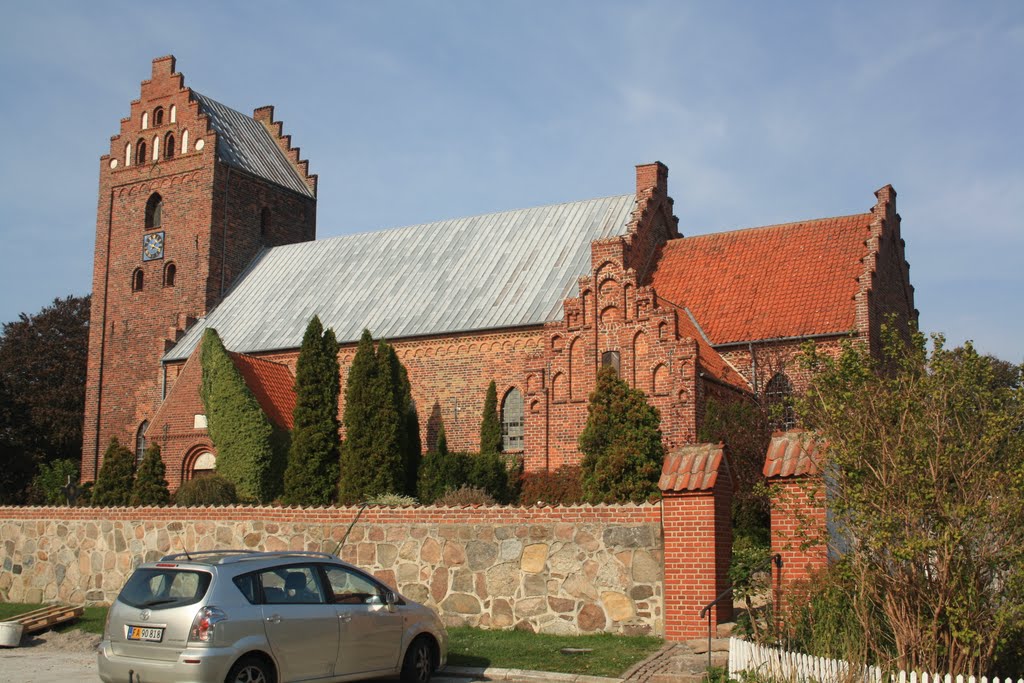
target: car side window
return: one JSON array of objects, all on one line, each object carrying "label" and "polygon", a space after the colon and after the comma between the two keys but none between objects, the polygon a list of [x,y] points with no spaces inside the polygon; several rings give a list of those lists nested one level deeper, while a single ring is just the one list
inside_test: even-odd
[{"label": "car side window", "polygon": [[382,588],[378,584],[362,574],[343,567],[331,565],[323,565],[332,596],[332,602],[336,604],[383,604]]},{"label": "car side window", "polygon": [[259,573],[265,604],[323,604],[327,602],[325,592],[321,586],[318,574],[313,566],[288,566],[265,570]]}]

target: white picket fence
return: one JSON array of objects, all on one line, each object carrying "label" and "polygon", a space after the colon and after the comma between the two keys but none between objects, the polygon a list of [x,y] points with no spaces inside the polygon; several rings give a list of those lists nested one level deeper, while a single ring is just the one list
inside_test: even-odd
[{"label": "white picket fence", "polygon": [[[739,673],[744,671],[758,674],[763,678],[788,683],[1014,683],[1011,677],[993,678],[945,674],[935,674],[901,671],[893,673],[874,666],[864,667],[853,667],[847,662],[840,660],[812,657],[808,655],[755,644],[736,638],[731,638],[729,654],[729,679],[740,679]],[[1024,678],[1019,678],[1016,683],[1024,683]]]}]

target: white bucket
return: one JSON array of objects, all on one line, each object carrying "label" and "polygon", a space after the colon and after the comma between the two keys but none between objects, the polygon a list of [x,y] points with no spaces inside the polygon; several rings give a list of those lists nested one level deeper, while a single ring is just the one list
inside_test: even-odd
[{"label": "white bucket", "polygon": [[0,622],[0,647],[18,647],[23,633],[24,626],[16,622]]}]

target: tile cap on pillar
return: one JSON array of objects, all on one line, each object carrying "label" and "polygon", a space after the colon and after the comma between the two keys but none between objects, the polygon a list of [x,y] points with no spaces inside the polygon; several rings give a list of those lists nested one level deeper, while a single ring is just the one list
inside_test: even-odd
[{"label": "tile cap on pillar", "polygon": [[666,456],[658,486],[662,492],[701,491],[708,491],[713,489],[717,481],[719,470],[727,468],[723,444],[702,443],[683,446]]},{"label": "tile cap on pillar", "polygon": [[768,448],[763,473],[766,478],[777,477],[792,477],[806,475],[816,475],[820,473],[819,463],[827,446],[827,442],[813,432],[804,430],[793,430],[774,433]]}]

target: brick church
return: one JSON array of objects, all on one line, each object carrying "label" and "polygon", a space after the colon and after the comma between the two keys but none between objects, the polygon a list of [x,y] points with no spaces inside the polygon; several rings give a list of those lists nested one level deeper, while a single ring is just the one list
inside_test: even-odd
[{"label": "brick church", "polygon": [[208,437],[200,393],[199,341],[206,327],[216,329],[271,422],[290,429],[295,364],[305,325],[316,314],[342,343],[339,359],[344,383],[362,329],[391,342],[409,372],[425,445],[433,444],[442,421],[452,450],[476,450],[485,391],[491,379],[497,383],[506,451],[521,453],[528,472],[580,461],[576,441],[587,417],[587,399],[601,365],[614,365],[630,385],[642,389],[660,412],[667,451],[695,442],[706,402],[710,396],[757,396],[771,401],[801,387],[803,381],[792,358],[805,340],[832,347],[852,334],[877,348],[881,322],[891,315],[904,322],[917,317],[892,186],[881,187],[865,213],[685,237],[673,212],[666,166],[658,162],[636,166],[636,187],[615,196],[316,240],[317,178],[267,106],[245,115],[187,87],[171,56],[157,58],[100,166],[82,473],[85,481],[94,479],[111,436],[142,451],[148,442],[161,445],[171,486],[216,467],[216,450]]}]

